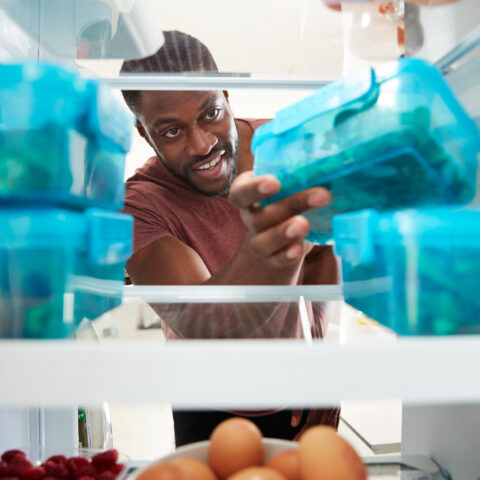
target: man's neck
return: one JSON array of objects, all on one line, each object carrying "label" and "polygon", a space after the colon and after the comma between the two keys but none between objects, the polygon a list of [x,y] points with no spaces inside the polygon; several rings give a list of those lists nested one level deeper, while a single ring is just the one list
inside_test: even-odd
[{"label": "man's neck", "polygon": [[253,156],[251,152],[251,140],[253,135],[253,131],[250,125],[246,122],[240,119],[236,119],[236,124],[238,132],[239,138],[239,144],[238,167],[238,174],[242,173],[253,168]]}]

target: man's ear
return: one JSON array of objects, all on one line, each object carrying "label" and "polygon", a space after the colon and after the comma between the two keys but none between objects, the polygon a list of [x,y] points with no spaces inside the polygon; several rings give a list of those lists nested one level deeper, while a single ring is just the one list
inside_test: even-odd
[{"label": "man's ear", "polygon": [[137,119],[136,122],[136,126],[137,130],[142,138],[144,138],[150,146],[152,146],[148,135],[144,127],[141,122]]}]

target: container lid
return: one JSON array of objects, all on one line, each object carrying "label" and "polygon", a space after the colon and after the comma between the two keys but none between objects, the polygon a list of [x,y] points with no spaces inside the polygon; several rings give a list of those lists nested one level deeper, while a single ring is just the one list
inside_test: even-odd
[{"label": "container lid", "polygon": [[87,82],[73,69],[52,64],[28,61],[23,63],[0,64],[0,124],[6,125],[10,128],[38,128],[46,123],[51,121],[69,125],[74,124],[84,114],[88,95]]},{"label": "container lid", "polygon": [[37,248],[72,248],[80,247],[85,249],[91,262],[98,265],[119,263],[125,261],[130,256],[132,249],[133,217],[126,214],[97,209],[88,209],[82,213],[59,209],[34,209],[12,208],[0,210],[0,221],[2,225],[0,232],[0,248],[4,249]]},{"label": "container lid", "polygon": [[409,209],[379,215],[375,234],[382,243],[390,242],[395,243],[416,243],[424,245],[442,245],[448,240],[449,244],[465,245],[478,247],[480,243],[480,207],[439,207],[435,208]]},{"label": "container lid", "polygon": [[109,140],[121,148],[122,151],[126,153],[130,150],[134,123],[134,116],[126,107],[113,96],[109,88],[103,82],[96,80],[89,80],[88,85],[90,95],[86,128],[98,141]]},{"label": "container lid", "polygon": [[104,210],[96,209],[89,209],[86,213],[88,220],[89,256],[92,261],[97,264],[112,264],[122,262],[127,260],[131,254],[133,245],[133,218],[131,215]]},{"label": "container lid", "polygon": [[413,245],[435,247],[452,246],[473,247],[478,249],[480,244],[480,207],[440,207],[436,208],[410,209],[379,213],[374,210],[370,209],[338,215],[334,217],[332,222],[336,253],[349,262],[356,263],[373,261],[374,248],[377,245]]},{"label": "container lid", "polygon": [[[400,58],[377,67],[375,71],[369,67],[349,76],[331,83],[309,96],[277,112],[274,119],[258,127],[253,136],[251,148],[253,154],[257,147],[267,139],[279,135],[299,126],[317,116],[328,114],[332,114],[332,120],[344,110],[362,110],[377,101],[381,84],[396,78],[400,79],[405,76],[414,76],[425,88],[441,97],[455,117],[456,121],[466,128],[470,129],[473,141],[480,145],[480,138],[478,129],[472,119],[470,119],[441,74],[435,66],[421,59],[415,58]],[[412,94],[419,94],[415,90]]]},{"label": "container lid", "polygon": [[16,64],[0,64],[0,123],[9,128],[28,129],[39,128],[49,122],[53,122],[69,127],[74,128],[99,142],[109,141],[115,144],[125,153],[130,150],[134,120],[133,116],[126,106],[114,97],[107,85],[96,79],[85,79],[73,68],[46,63],[29,61]]},{"label": "container lid", "polygon": [[40,247],[56,247],[68,245],[76,246],[85,241],[85,223],[81,214],[60,209],[30,209],[12,208],[0,210],[0,221],[2,225],[0,232],[0,248],[12,249],[29,247],[33,248]]},{"label": "container lid", "polygon": [[350,76],[332,83],[320,89],[313,94],[277,112],[274,119],[258,127],[254,133],[251,146],[252,152],[267,138],[282,134],[301,125],[314,117],[331,112],[336,114],[345,109],[361,109],[376,99],[378,95],[378,85],[375,80],[375,72],[371,67],[367,67]]}]

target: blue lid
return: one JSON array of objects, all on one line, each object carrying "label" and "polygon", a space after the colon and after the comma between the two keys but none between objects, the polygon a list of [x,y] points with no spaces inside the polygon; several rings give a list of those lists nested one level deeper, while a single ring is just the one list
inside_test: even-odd
[{"label": "blue lid", "polygon": [[479,150],[480,148],[480,134],[478,126],[475,122],[467,113],[446,81],[439,69],[433,64],[418,58],[405,57],[383,64],[376,69],[376,76],[378,81],[382,83],[397,76],[402,75],[412,74],[431,90],[441,98],[448,106],[455,119],[456,128],[460,125],[471,132],[471,139]]},{"label": "blue lid", "polygon": [[29,61],[18,64],[0,64],[0,124],[4,124],[11,128],[38,128],[48,122],[54,122],[63,123],[68,125],[75,124],[79,117],[84,115],[88,93],[86,81],[74,70],[70,68],[46,63]]},{"label": "blue lid", "polygon": [[410,209],[379,213],[378,211],[369,209],[337,215],[333,219],[332,223],[335,246],[335,252],[345,260],[351,263],[369,262],[373,260],[374,249],[375,245],[411,245],[440,247],[453,245],[480,249],[480,207],[438,207],[436,208]]},{"label": "blue lid", "polygon": [[365,209],[360,211],[346,213],[334,216],[332,220],[332,228],[334,239],[334,248],[335,254],[340,256],[344,260],[350,263],[356,264],[364,262],[368,262],[373,259],[374,247],[373,233],[375,229],[375,225],[378,220],[378,214],[375,210],[369,209]]},{"label": "blue lid", "polygon": [[133,245],[133,218],[131,215],[103,210],[97,209],[91,209],[86,212],[88,218],[89,228],[88,232],[89,240],[89,258],[96,264],[112,264],[122,262],[127,260],[131,254]]},{"label": "blue lid", "polygon": [[270,137],[282,134],[301,125],[307,121],[321,114],[332,112],[337,114],[340,109],[361,108],[373,101],[378,95],[378,86],[375,80],[375,72],[370,66],[350,76],[327,85],[311,95],[277,112],[273,120],[258,127],[254,133],[251,144],[252,153],[265,140]]},{"label": "blue lid", "polygon": [[87,123],[86,128],[98,141],[109,140],[120,147],[125,154],[130,150],[134,123],[134,115],[120,102],[114,98],[109,88],[103,83],[97,80],[89,80],[88,87],[90,92]]},{"label": "blue lid", "polygon": [[435,208],[410,209],[387,213],[379,214],[376,229],[376,235],[381,243],[394,243],[417,244],[433,246],[440,246],[446,243],[480,248],[480,207],[439,207]]},{"label": "blue lid", "polygon": [[0,222],[2,226],[0,230],[0,248],[6,248],[10,249],[23,248],[63,247],[66,245],[77,246],[85,241],[85,222],[81,214],[60,209],[32,209],[13,208],[0,211]]},{"label": "blue lid", "polygon": [[100,142],[110,141],[118,146],[125,153],[130,150],[134,123],[134,117],[123,103],[114,98],[109,88],[99,80],[83,78],[76,70],[65,66],[30,61],[17,64],[0,64],[0,123],[10,128],[29,129],[42,127],[45,123],[54,122],[68,127],[75,128]]},{"label": "blue lid", "polygon": [[84,212],[76,212],[59,209],[17,209],[0,210],[0,248],[12,249],[27,248],[69,248],[83,247],[88,253],[88,258],[96,265],[113,264],[126,261],[132,252],[133,217],[126,214],[97,209],[88,209]]}]

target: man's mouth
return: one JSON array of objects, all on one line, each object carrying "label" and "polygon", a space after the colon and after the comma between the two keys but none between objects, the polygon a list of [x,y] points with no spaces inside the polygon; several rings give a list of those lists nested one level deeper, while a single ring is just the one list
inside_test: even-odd
[{"label": "man's mouth", "polygon": [[215,167],[220,161],[222,157],[225,152],[223,149],[222,151],[218,152],[212,159],[202,164],[194,169],[195,170],[207,170]]}]

